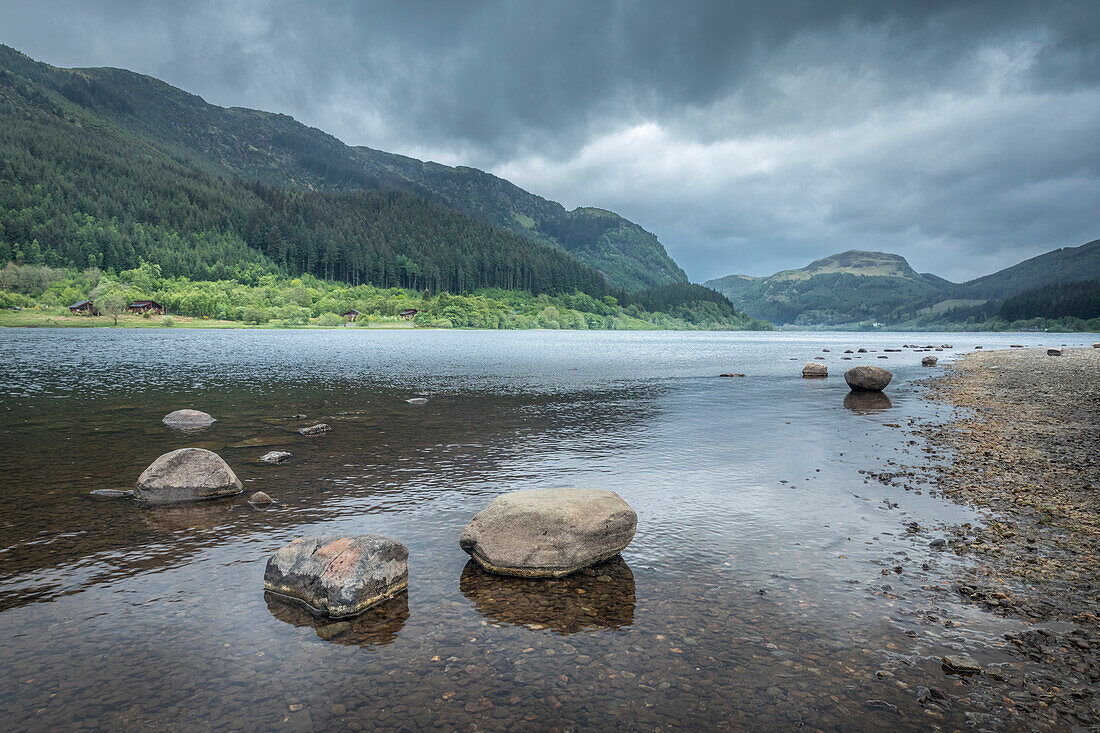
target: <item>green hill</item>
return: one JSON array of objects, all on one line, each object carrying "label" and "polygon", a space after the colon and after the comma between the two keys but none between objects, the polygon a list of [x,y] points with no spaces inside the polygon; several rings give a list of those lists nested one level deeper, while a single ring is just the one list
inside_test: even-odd
[{"label": "green hill", "polygon": [[1072,283],[1100,278],[1100,239],[1077,247],[1060,248],[989,275],[959,285],[934,275],[914,271],[903,257],[888,253],[849,251],[818,260],[804,268],[780,272],[767,278],[732,274],[704,284],[726,295],[735,306],[751,316],[780,324],[807,326],[864,326],[875,323],[913,328],[933,328],[962,324],[1006,327],[1007,323],[1038,318],[1095,318],[1076,314],[1090,312],[1091,301],[1071,298]]},{"label": "green hill", "polygon": [[916,303],[921,305],[943,292],[945,280],[915,272],[904,258],[893,254],[852,250],[817,260],[804,268],[779,272],[769,277],[733,275],[709,281],[703,284],[725,294],[736,307],[754,317],[780,324],[836,326],[864,322],[898,322],[911,315]]},{"label": "green hill", "polygon": [[[38,63],[5,46],[0,47],[0,121],[45,142],[65,145],[80,137],[85,147],[107,148],[108,157],[119,158],[119,150],[140,150],[144,166],[159,158],[160,164],[184,172],[207,189],[238,181],[255,181],[271,187],[314,193],[345,194],[382,191],[410,195],[544,245],[568,252],[575,260],[602,273],[612,289],[639,290],[650,286],[688,281],[654,235],[611,212],[584,208],[572,211],[477,169],[448,167],[365,148],[352,148],[320,130],[302,125],[289,116],[241,108],[222,108],[153,78],[120,69],[61,69]],[[26,134],[7,137],[5,152],[28,150]],[[56,159],[52,162],[75,164],[94,161]],[[355,275],[356,267],[350,264],[343,268]]]},{"label": "green hill", "polygon": [[956,297],[976,299],[1002,299],[1025,290],[1100,277],[1100,240],[1095,240],[1080,246],[1061,248],[1029,259],[995,273],[969,281],[953,288]]}]

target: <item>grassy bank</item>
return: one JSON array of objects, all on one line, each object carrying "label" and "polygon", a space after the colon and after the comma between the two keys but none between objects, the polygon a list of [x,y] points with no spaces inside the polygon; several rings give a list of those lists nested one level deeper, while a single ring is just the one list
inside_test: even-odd
[{"label": "grassy bank", "polygon": [[[434,328],[624,330],[768,330],[770,326],[737,312],[723,296],[698,285],[667,286],[629,295],[595,297],[582,292],[536,295],[526,291],[485,289],[457,294],[346,284],[305,276],[293,278],[265,275],[239,280],[202,281],[163,277],[158,266],[149,264],[114,274],[92,269],[81,271],[11,263],[0,272],[0,326],[112,326],[131,300],[152,299],[166,308],[173,320],[119,318],[118,325],[132,327],[174,326],[193,327],[324,327],[385,328],[417,326]],[[86,299],[92,301],[103,316],[74,316],[70,319],[66,306]],[[359,312],[353,325],[342,315],[352,310]],[[411,320],[400,317],[401,312],[416,314]]]}]

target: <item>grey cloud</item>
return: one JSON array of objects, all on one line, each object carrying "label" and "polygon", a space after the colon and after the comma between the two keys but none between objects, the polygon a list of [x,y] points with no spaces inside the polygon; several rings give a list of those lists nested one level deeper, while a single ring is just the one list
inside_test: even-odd
[{"label": "grey cloud", "polygon": [[4,2],[0,0],[0,40],[57,65],[118,65],[157,76],[219,104],[257,107],[291,114],[348,142],[491,169],[564,204],[611,207],[656,232],[692,277],[699,279],[739,271],[762,274],[851,247],[899,251],[917,267],[961,280],[1056,246],[1076,244],[1098,236],[1095,212],[1100,208],[1100,154],[1092,124],[1100,111],[1100,7],[1091,2],[847,2],[696,3],[644,2],[260,2]]}]

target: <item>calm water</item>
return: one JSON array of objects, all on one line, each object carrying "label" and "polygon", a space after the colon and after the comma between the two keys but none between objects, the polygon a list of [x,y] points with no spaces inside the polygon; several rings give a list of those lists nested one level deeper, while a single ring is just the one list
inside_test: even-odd
[{"label": "calm water", "polygon": [[[913,382],[937,371],[919,367],[922,352],[883,352],[907,343],[952,344],[940,364],[980,345],[1091,343],[1096,335],[323,331],[121,331],[116,330],[0,330],[0,660],[0,727],[13,730],[87,729],[303,730],[775,728],[802,725],[817,729],[960,727],[1000,693],[986,681],[944,676],[938,656],[963,648],[989,664],[1013,662],[1000,636],[1015,624],[954,603],[946,586],[930,614],[927,588],[942,583],[947,556],[929,554],[927,533],[907,533],[912,520],[928,530],[977,518],[933,494],[868,483],[860,472],[920,459],[921,447],[908,422],[933,416]],[[545,486],[617,490],[639,513],[638,535],[620,559],[569,579],[535,581],[490,577],[469,563],[457,543],[463,525],[499,492]],[[299,535],[371,532],[394,536],[410,548],[409,594],[349,623],[336,626],[263,595],[263,564],[272,551]],[[154,457],[184,445],[215,449],[252,491],[263,489],[281,503],[260,511],[239,500],[151,510],[89,497],[94,488],[129,488]],[[885,366],[896,373],[885,399],[852,400],[840,374],[859,363]],[[209,411],[219,422],[194,434],[161,425],[165,413],[187,406]],[[915,698],[918,685],[942,687],[954,704],[929,712]],[[826,380],[801,380],[801,364],[822,352],[833,376]],[[295,458],[279,467],[257,462],[268,450],[289,450]],[[294,429],[323,420],[333,427],[326,435],[302,438]],[[873,350],[848,362],[840,351],[862,347]],[[421,392],[431,396],[425,407],[403,401]],[[747,373],[744,379],[717,379],[726,371]]]}]

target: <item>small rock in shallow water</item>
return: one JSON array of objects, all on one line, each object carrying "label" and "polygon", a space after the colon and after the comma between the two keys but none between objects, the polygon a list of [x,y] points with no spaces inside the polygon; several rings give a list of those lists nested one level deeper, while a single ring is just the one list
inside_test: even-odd
[{"label": "small rock in shallow water", "polygon": [[326,424],[318,424],[300,429],[298,431],[301,435],[310,436],[328,432],[331,428]]},{"label": "small rock in shallow water", "polygon": [[274,464],[281,463],[292,457],[291,453],[283,451],[272,451],[262,456],[260,460],[267,463],[272,463]]},{"label": "small rock in shallow water", "polygon": [[90,492],[90,495],[96,498],[105,499],[128,498],[132,498],[134,491],[132,490],[108,489],[98,489]]},{"label": "small rock in shallow water", "polygon": [[405,400],[408,404],[416,405],[424,405],[428,403],[428,398],[422,397],[416,397]]},{"label": "small rock in shallow water", "polygon": [[941,658],[943,668],[949,673],[968,674],[975,674],[981,671],[981,665],[970,657],[965,655],[951,655]]},{"label": "small rock in shallow water", "polygon": [[934,356],[927,356],[922,358],[920,365],[928,367],[936,366],[938,362],[938,358]]},{"label": "small rock in shallow water", "polygon": [[802,370],[802,376],[805,378],[818,378],[827,377],[828,373],[827,365],[817,363],[810,361],[805,364]]},{"label": "small rock in shallow water", "polygon": [[746,375],[742,373],[734,373],[725,373],[718,375],[721,377],[735,378],[740,377],[745,377]]},{"label": "small rock in shallow water", "polygon": [[929,547],[938,549],[946,546],[946,541],[940,537],[939,539],[935,539],[930,542]]},{"label": "small rock in shallow water", "polygon": [[207,427],[217,420],[207,413],[191,409],[181,409],[170,413],[163,418],[162,422],[170,427],[179,428],[198,428]]},{"label": "small rock in shallow water", "polygon": [[139,476],[133,497],[141,504],[154,505],[213,499],[237,495],[244,489],[237,476],[221,457],[211,451],[199,448],[182,448],[160,456]]},{"label": "small rock in shallow water", "polygon": [[336,623],[325,625],[316,629],[317,636],[324,640],[328,640],[352,628],[352,624],[348,622],[336,622]]},{"label": "small rock in shallow water", "polygon": [[248,503],[257,506],[269,505],[275,502],[269,495],[262,491],[257,491],[249,498]]},{"label": "small rock in shallow water", "polygon": [[636,528],[637,514],[616,492],[596,489],[543,489],[513,492],[499,496],[471,520],[462,533],[459,545],[483,568],[494,573],[527,577],[561,577],[618,555],[632,541]]},{"label": "small rock in shallow water", "polygon": [[268,561],[264,577],[265,590],[303,602],[315,610],[337,618],[356,615],[397,595],[406,589],[408,584],[408,550],[402,543],[380,535],[362,535],[345,537],[334,536],[297,539],[277,551]]},{"label": "small rock in shallow water", "polygon": [[890,384],[893,374],[889,371],[878,367],[860,366],[847,370],[844,375],[845,381],[853,391],[880,391]]}]

